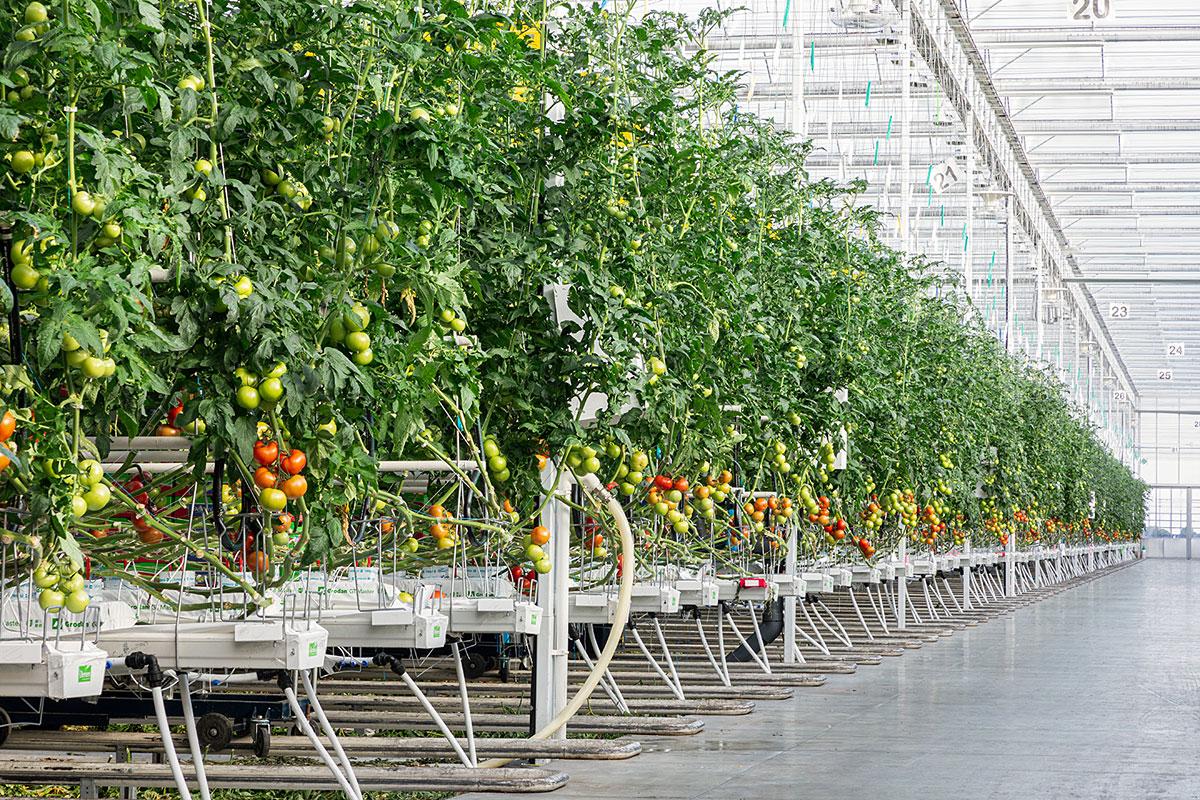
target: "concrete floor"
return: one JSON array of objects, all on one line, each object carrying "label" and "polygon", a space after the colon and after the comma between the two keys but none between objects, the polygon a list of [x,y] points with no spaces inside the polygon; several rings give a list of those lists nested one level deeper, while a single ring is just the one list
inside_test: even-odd
[{"label": "concrete floor", "polygon": [[[568,787],[553,794],[554,800],[672,799],[880,798],[884,800],[1126,798],[1133,800],[1200,798],[1200,765],[1196,764],[1200,724],[1200,562],[1146,561],[990,622],[848,676],[831,676],[824,688],[798,689],[794,700],[761,703],[750,717],[707,717],[705,733],[693,737],[642,739],[644,754],[622,762],[555,762],[572,777]],[[471,800],[503,797],[471,794]]]}]

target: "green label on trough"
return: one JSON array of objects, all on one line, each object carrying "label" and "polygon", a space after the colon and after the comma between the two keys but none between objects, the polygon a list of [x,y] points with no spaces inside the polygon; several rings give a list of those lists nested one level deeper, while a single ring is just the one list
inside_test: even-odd
[{"label": "green label on trough", "polygon": [[90,665],[80,665],[78,668],[78,674],[77,683],[90,683],[92,679],[92,673],[93,667]]},{"label": "green label on trough", "polygon": [[309,657],[317,657],[318,653],[318,643],[315,641],[309,643]]}]

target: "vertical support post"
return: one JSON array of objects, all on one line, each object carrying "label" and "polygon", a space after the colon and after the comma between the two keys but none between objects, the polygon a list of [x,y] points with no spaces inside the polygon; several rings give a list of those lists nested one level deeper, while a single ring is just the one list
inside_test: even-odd
[{"label": "vertical support post", "polygon": [[[534,729],[539,730],[555,718],[568,702],[568,689],[567,685],[569,633],[568,593],[570,525],[570,509],[563,503],[552,500],[543,509],[540,522],[551,531],[550,549],[552,562],[558,567],[538,582],[538,603],[542,610],[542,631],[537,637],[535,656],[537,660],[534,690]],[[549,496],[569,489],[570,479],[563,474],[558,484],[553,483],[558,471],[552,464],[543,471],[543,487]],[[566,725],[554,734],[554,738],[566,738]]]},{"label": "vertical support post", "polygon": [[[784,664],[795,664],[796,644],[796,608],[797,598],[793,595],[784,598]],[[797,568],[797,552],[798,538],[796,525],[790,525],[788,540],[787,544],[788,550],[785,562],[786,573],[792,577],[793,587],[798,579],[796,574]]]},{"label": "vertical support post", "polygon": [[912,0],[901,0],[901,25],[902,29],[901,46],[902,70],[901,137],[901,163],[900,178],[902,183],[900,229],[901,250],[907,253],[910,246],[911,211],[913,190],[913,179],[911,167],[912,155],[912,99],[911,94],[912,72]]},{"label": "vertical support post", "polygon": [[898,629],[902,630],[906,629],[907,605],[907,541],[907,532],[904,532],[900,540],[897,554],[901,574],[897,578],[897,605],[896,612]]},{"label": "vertical support post", "polygon": [[1192,498],[1192,487],[1188,487],[1185,492],[1186,498],[1186,560],[1192,560],[1193,519]]},{"label": "vertical support post", "polygon": [[966,559],[966,564],[963,568],[962,595],[963,595],[962,606],[966,611],[972,609],[971,592],[971,581],[972,575],[971,560],[972,548],[971,537],[967,535],[964,541],[964,555]]},{"label": "vertical support post", "polygon": [[968,299],[974,301],[974,271],[973,258],[974,236],[974,181],[975,159],[975,121],[972,108],[968,108],[964,116],[967,150],[966,159],[965,202],[964,280]]},{"label": "vertical support post", "polygon": [[1035,301],[1036,329],[1036,348],[1035,353],[1037,366],[1041,368],[1043,356],[1044,324],[1044,277],[1045,267],[1041,244],[1039,243],[1036,252],[1036,292]]},{"label": "vertical support post", "polygon": [[1016,218],[1015,197],[1010,195],[1006,199],[1007,216],[1005,238],[1005,276],[1004,280],[1005,294],[1005,321],[1004,340],[1007,353],[1014,353],[1016,349],[1016,339],[1014,331],[1015,311],[1015,301],[1013,297],[1015,233]]},{"label": "vertical support post", "polygon": [[797,0],[790,9],[792,34],[792,87],[790,128],[802,141],[808,139],[808,117],[805,102],[805,55],[803,22],[804,18],[804,4]]}]

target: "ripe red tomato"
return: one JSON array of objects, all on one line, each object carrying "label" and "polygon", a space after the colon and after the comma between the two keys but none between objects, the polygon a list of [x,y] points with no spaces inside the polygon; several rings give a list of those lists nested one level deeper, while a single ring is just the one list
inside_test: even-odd
[{"label": "ripe red tomato", "polygon": [[674,481],[669,477],[664,475],[660,475],[655,478],[655,486],[661,491],[668,491],[672,489],[674,485]]},{"label": "ripe red tomato", "polygon": [[280,487],[289,499],[295,499],[303,496],[307,490],[307,482],[303,475],[293,475],[281,483]]},{"label": "ripe red tomato", "polygon": [[279,452],[278,444],[274,442],[266,443],[260,441],[255,443],[253,454],[256,461],[261,465],[266,466],[275,463],[278,458]]},{"label": "ripe red tomato", "polygon": [[681,476],[676,478],[673,485],[675,489],[681,492],[685,492],[689,490],[690,484],[686,477]]},{"label": "ripe red tomato", "polygon": [[255,484],[261,489],[270,488],[274,488],[278,481],[278,476],[270,469],[266,466],[260,466],[255,470],[254,477]]},{"label": "ripe red tomato", "polygon": [[281,461],[281,469],[291,475],[296,475],[305,469],[307,462],[306,456],[303,451],[296,449],[292,449],[289,455],[285,456]]},{"label": "ripe red tomato", "polygon": [[174,437],[181,436],[182,432],[179,428],[169,425],[159,425],[156,429],[156,436],[167,437]]},{"label": "ripe red tomato", "polygon": [[167,417],[168,425],[175,426],[178,418],[183,412],[183,404],[180,402],[168,411]]},{"label": "ripe red tomato", "polygon": [[11,437],[15,430],[16,422],[15,416],[11,410],[6,410],[0,421],[0,442],[5,442]]},{"label": "ripe red tomato", "polygon": [[510,569],[510,574],[511,580],[515,583],[521,580],[524,574],[524,569],[519,565],[513,565]]}]

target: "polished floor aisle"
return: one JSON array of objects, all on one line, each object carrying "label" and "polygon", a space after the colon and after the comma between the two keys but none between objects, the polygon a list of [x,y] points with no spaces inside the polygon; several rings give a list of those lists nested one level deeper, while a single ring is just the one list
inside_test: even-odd
[{"label": "polished floor aisle", "polygon": [[856,675],[830,677],[824,688],[797,689],[794,700],[762,703],[750,717],[707,717],[705,733],[694,737],[642,739],[644,754],[626,762],[559,762],[572,779],[554,800],[617,798],[673,799],[879,798],[883,800],[1120,798],[1151,800],[1200,797],[1200,562],[1146,561],[875,666],[862,666]]}]

